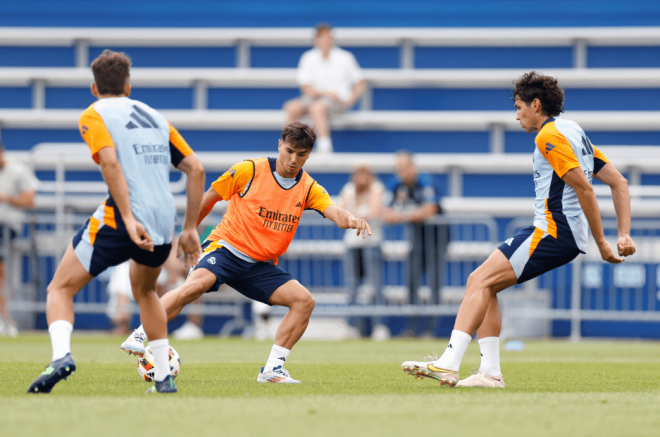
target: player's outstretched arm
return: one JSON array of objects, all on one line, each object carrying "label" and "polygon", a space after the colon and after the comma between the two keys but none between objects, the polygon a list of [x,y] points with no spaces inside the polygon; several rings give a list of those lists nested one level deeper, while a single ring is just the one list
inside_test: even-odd
[{"label": "player's outstretched arm", "polygon": [[223,200],[221,196],[217,193],[214,187],[210,187],[204,194],[202,199],[201,204],[198,222],[198,226],[208,215],[212,210],[215,205],[218,201]]},{"label": "player's outstretched arm", "polygon": [[200,239],[197,230],[197,226],[202,196],[204,191],[205,177],[205,171],[199,159],[193,154],[186,156],[176,167],[187,175],[187,190],[186,195],[187,199],[185,216],[183,228],[178,240],[177,249],[177,257],[184,253],[184,261],[187,268],[196,265],[197,261],[201,255],[201,250]]},{"label": "player's outstretched arm", "polygon": [[595,177],[610,187],[612,192],[612,197],[617,217],[618,238],[617,247],[619,256],[628,256],[634,254],[636,250],[634,243],[630,236],[631,211],[630,204],[630,200],[627,180],[615,167],[611,162],[607,162],[595,175]]},{"label": "player's outstretched arm", "polygon": [[625,260],[616,256],[613,251],[610,245],[605,238],[602,226],[599,209],[595,192],[580,167],[576,167],[567,171],[562,178],[563,181],[574,189],[577,195],[580,204],[584,212],[595,240],[598,246],[602,259],[610,263],[620,263]]},{"label": "player's outstretched arm", "polygon": [[371,235],[371,229],[368,223],[363,219],[354,217],[351,213],[346,210],[335,205],[329,205],[323,213],[325,217],[334,222],[342,229],[357,229],[357,235],[361,234],[364,239],[366,234]]},{"label": "player's outstretched arm", "polygon": [[108,186],[109,191],[121,215],[130,238],[141,249],[153,252],[154,246],[152,239],[142,224],[135,219],[130,206],[130,200],[128,186],[121,166],[117,158],[115,147],[104,147],[99,150],[97,154],[102,174]]}]

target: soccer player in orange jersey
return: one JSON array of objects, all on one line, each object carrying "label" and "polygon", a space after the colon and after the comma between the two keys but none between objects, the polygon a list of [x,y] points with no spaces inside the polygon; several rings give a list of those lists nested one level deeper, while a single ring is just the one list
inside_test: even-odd
[{"label": "soccer player in orange jersey", "polygon": [[[196,268],[190,273],[184,285],[165,294],[161,299],[170,320],[177,316],[184,306],[192,302],[206,292],[217,291],[220,285],[227,284],[249,298],[268,304],[288,307],[289,311],[280,325],[268,360],[258,375],[257,382],[298,383],[283,366],[291,349],[304,333],[315,305],[313,295],[288,273],[277,267],[277,259],[285,253],[293,238],[304,210],[315,210],[344,229],[353,229],[364,237],[372,232],[366,221],[335,205],[326,191],[302,169],[313,148],[316,137],[312,128],[302,123],[290,123],[284,127],[278,145],[278,157],[243,161],[235,165],[222,175],[203,196],[199,221],[209,214],[215,204],[222,199],[230,203],[222,221],[202,245],[203,253]],[[144,332],[140,326],[121,346],[123,350],[138,354],[144,351]]]},{"label": "soccer player in orange jersey", "polygon": [[[528,133],[536,132],[533,166],[536,195],[534,225],[522,230],[506,241],[478,268],[469,277],[464,298],[459,310],[449,344],[440,358],[428,362],[406,361],[401,367],[410,374],[428,376],[439,381],[441,385],[471,387],[504,387],[499,358],[499,337],[501,329],[501,315],[496,293],[516,284],[520,284],[568,263],[587,250],[589,228],[603,260],[610,263],[622,263],[625,257],[634,254],[635,246],[629,234],[631,215],[627,181],[598,149],[592,145],[584,131],[577,123],[558,117],[563,110],[564,92],[556,79],[531,72],[517,79],[513,92],[514,103],[521,126]],[[597,200],[591,184],[593,176],[611,188],[618,224],[617,257],[604,235]],[[475,374],[459,382],[459,366],[475,331],[478,336],[482,356],[480,368]]]}]

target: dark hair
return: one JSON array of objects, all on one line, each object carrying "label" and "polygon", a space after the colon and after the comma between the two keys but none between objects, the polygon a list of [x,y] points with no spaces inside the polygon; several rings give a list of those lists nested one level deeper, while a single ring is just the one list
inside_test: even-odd
[{"label": "dark hair", "polygon": [[332,31],[333,27],[330,23],[326,22],[321,22],[316,24],[315,29],[315,35],[318,36],[321,32],[325,31],[330,32]]},{"label": "dark hair", "polygon": [[281,138],[284,143],[289,143],[294,148],[300,149],[300,148],[312,151],[316,139],[316,135],[312,127],[306,124],[299,122],[294,122],[286,125],[282,131]]},{"label": "dark hair", "polygon": [[515,103],[516,96],[518,98],[529,106],[534,99],[539,99],[542,109],[543,114],[552,117],[558,116],[562,112],[564,112],[564,92],[561,86],[555,78],[539,74],[535,71],[531,71],[518,78],[514,83],[514,87],[512,93],[512,99]]},{"label": "dark hair", "polygon": [[91,66],[98,91],[100,95],[120,95],[125,93],[125,87],[131,65],[131,60],[126,54],[106,49],[92,62]]},{"label": "dark hair", "polygon": [[5,147],[2,141],[0,139],[0,152],[5,151]]}]

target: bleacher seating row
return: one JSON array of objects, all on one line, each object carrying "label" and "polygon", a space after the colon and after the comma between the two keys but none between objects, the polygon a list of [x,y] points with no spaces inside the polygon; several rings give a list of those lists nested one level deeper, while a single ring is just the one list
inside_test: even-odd
[{"label": "bleacher seating row", "polygon": [[[457,214],[479,213],[502,217],[528,216],[532,214],[533,183],[531,179],[532,163],[529,154],[417,154],[415,158],[420,170],[432,174],[443,196],[443,208],[446,212]],[[64,208],[80,211],[94,210],[108,192],[96,165],[90,160],[87,147],[80,143],[66,144],[41,144],[29,152],[9,152],[12,156],[27,163],[35,170],[41,181],[37,201],[37,209],[43,211]],[[660,190],[660,147],[603,147],[603,151],[630,180],[634,217],[655,217],[659,206]],[[353,165],[358,162],[370,162],[375,172],[384,180],[393,175],[395,155],[386,153],[342,153],[325,156],[312,156],[306,165],[306,170],[334,196],[349,179]],[[203,152],[197,153],[206,167],[208,184],[237,161],[264,156],[262,151],[224,153]],[[180,211],[185,207],[185,179],[173,172],[172,186]],[[614,211],[610,200],[602,203],[602,215],[613,216]],[[610,197],[608,187],[596,184],[598,196]]]},{"label": "bleacher seating row", "polygon": [[[135,97],[158,109],[280,109],[286,100],[300,95],[295,79],[296,69],[174,68],[133,68],[131,76]],[[510,91],[513,82],[525,70],[515,69],[468,70],[434,70],[365,69],[364,74],[369,90],[358,107],[363,110],[507,110],[511,108]],[[566,110],[660,110],[660,69],[556,69],[543,72],[560,79],[566,93]],[[95,100],[89,91],[89,84],[94,80],[88,68],[5,67],[0,69],[0,108],[64,109],[73,108],[83,109]]]},{"label": "bleacher seating row", "polygon": [[[660,29],[653,27],[579,28],[449,28],[337,28],[334,33],[338,44],[354,52],[363,68],[549,68],[628,68],[660,67]],[[62,67],[85,66],[106,47],[134,52],[135,67],[198,67],[291,68],[296,66],[302,52],[312,45],[313,28],[223,28],[201,29],[81,28],[0,28],[0,66],[51,66]]]},{"label": "bleacher seating row", "polygon": [[[419,153],[524,153],[533,150],[533,136],[525,133],[515,119],[515,111],[358,111],[333,117],[333,137],[336,152],[394,152],[402,148],[407,148]],[[284,112],[276,110],[164,110],[163,113],[197,151],[214,151],[219,152],[241,150],[273,151],[285,120]],[[26,150],[41,142],[76,142],[80,140],[77,123],[81,110],[50,109],[46,110],[16,109],[2,109],[0,113],[3,140],[9,149]],[[660,145],[660,117],[657,111],[570,111],[564,116],[581,124],[595,145]]]}]

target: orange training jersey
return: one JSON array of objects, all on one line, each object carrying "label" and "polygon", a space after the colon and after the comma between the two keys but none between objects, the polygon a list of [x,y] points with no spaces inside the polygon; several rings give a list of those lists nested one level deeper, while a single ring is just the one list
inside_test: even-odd
[{"label": "orange training jersey", "polygon": [[588,222],[579,202],[575,190],[561,179],[571,169],[579,167],[591,184],[593,176],[609,161],[599,150],[593,146],[580,126],[575,122],[555,117],[547,120],[537,134],[533,168],[536,194],[534,226],[546,232],[560,242],[586,253],[588,238]]},{"label": "orange training jersey", "polygon": [[302,212],[307,209],[313,209],[323,214],[326,208],[333,204],[327,192],[303,170],[298,173],[295,185],[288,189],[281,187],[274,174],[276,163],[275,158],[264,158],[244,161],[235,165],[212,184],[215,191],[225,200],[229,201],[228,209],[222,221],[207,238],[212,241],[224,242],[248,257],[258,261],[267,261],[274,260],[277,264],[277,258],[286,252],[296,232]]}]

